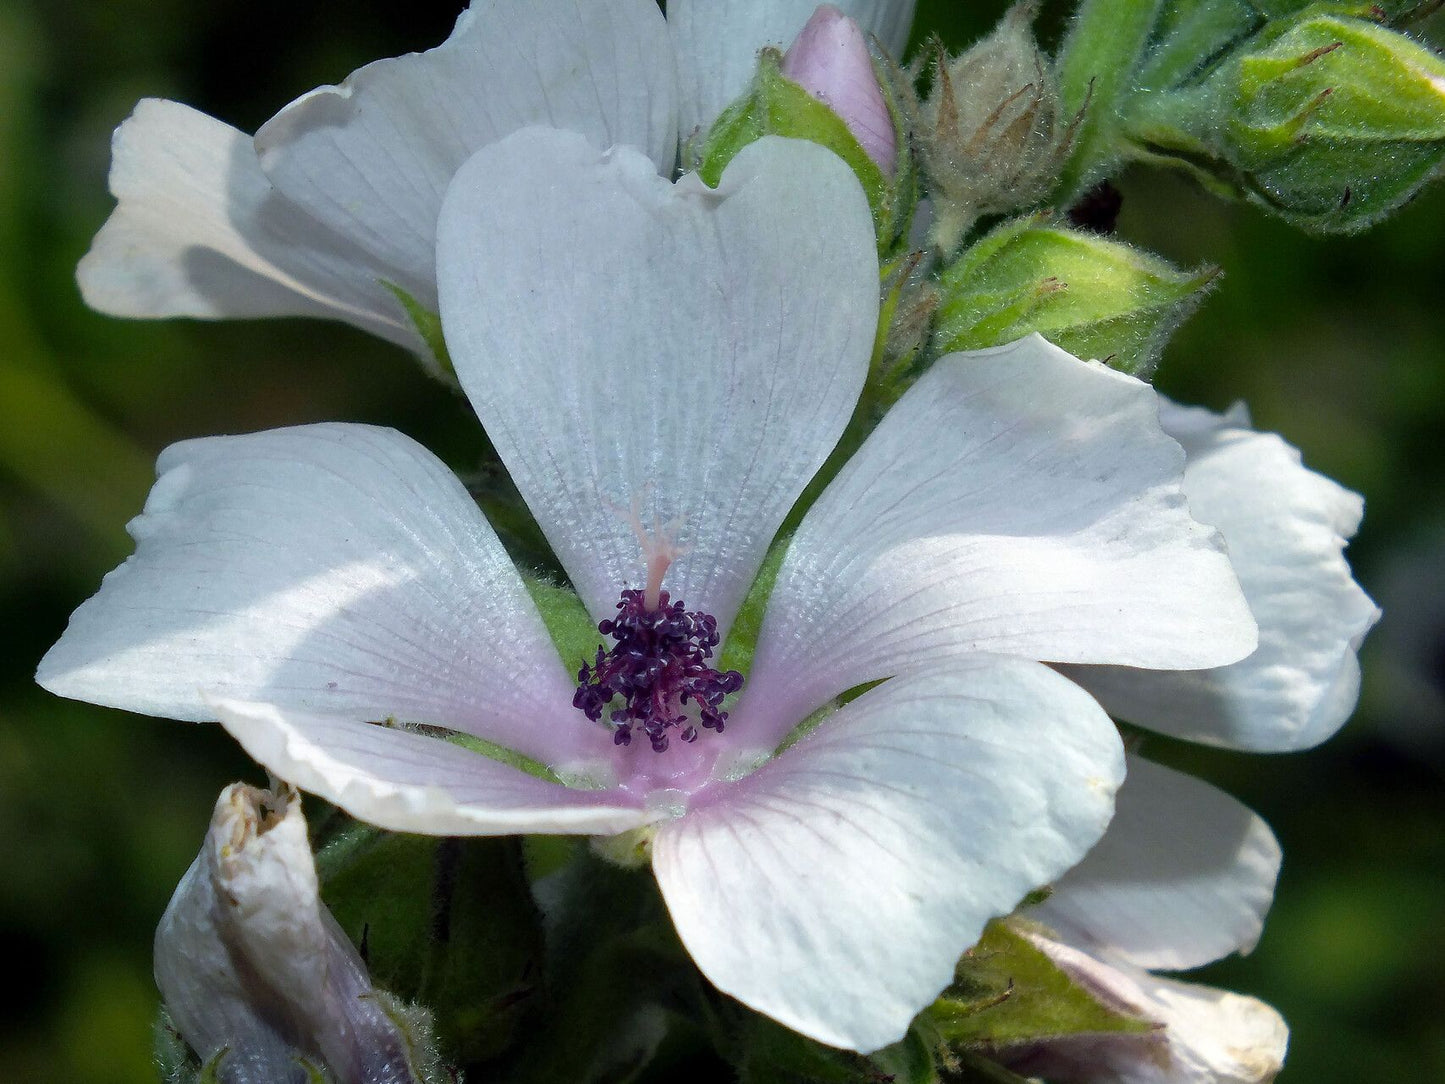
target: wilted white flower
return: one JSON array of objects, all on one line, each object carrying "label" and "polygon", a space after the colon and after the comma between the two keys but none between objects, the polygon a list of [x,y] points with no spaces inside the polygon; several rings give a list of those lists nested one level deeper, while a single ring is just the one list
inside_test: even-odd
[{"label": "wilted white flower", "polygon": [[[66,695],[179,718],[220,720],[270,770],[384,828],[435,833],[629,833],[650,842],[651,861],[683,943],[716,986],[809,1037],[865,1051],[895,1040],[951,977],[954,961],[990,919],[1076,863],[1104,831],[1124,762],[1116,730],[1094,700],[1042,662],[1172,668],[1223,665],[1255,648],[1254,626],[1217,535],[1190,518],[1181,489],[1183,452],[1157,425],[1157,398],[1148,385],[1030,338],[1010,347],[942,358],[896,406],[803,518],[777,571],[744,689],[713,662],[787,513],[843,432],[868,372],[878,308],[871,215],[857,182],[839,159],[810,143],[765,138],[741,150],[714,191],[689,177],[672,186],[642,154],[620,147],[601,155],[579,135],[532,128],[477,153],[452,182],[439,228],[440,307],[460,381],[587,611],[615,641],[589,658],[561,660],[523,581],[460,482],[419,446],[392,431],[338,424],[187,442],[167,450],[145,512],[131,526],[138,550],[81,609],[40,668],[41,683]],[[534,775],[465,747],[468,734],[538,761]],[[448,729],[456,741],[405,729],[410,722]],[[673,540],[644,528],[672,522]]]},{"label": "wilted white flower", "polygon": [[317,879],[298,794],[286,787],[274,793],[236,783],[221,793],[203,849],[177,888],[155,937],[155,975],[173,1025],[206,1065],[215,1061],[220,1084],[306,1084],[316,1079],[307,1069],[327,1069],[336,1084],[412,1084],[419,1079],[412,1065],[411,1037],[393,1020],[373,989],[361,958],[319,898]]}]

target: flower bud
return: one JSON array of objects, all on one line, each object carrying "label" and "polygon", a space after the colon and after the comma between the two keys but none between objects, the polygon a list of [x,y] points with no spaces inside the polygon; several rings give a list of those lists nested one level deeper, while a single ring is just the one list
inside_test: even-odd
[{"label": "flower bud", "polygon": [[863,34],[857,23],[831,4],[820,5],[783,56],[780,67],[782,75],[831,108],[840,117],[868,156],[891,178],[896,170],[897,139],[894,125]]},{"label": "flower bud", "polygon": [[1010,9],[991,36],[956,58],[949,59],[939,50],[934,55],[932,88],[917,110],[917,136],[923,168],[930,181],[935,215],[932,240],[941,251],[950,253],[979,216],[1025,208],[1040,201],[1049,192],[1070,147],[1074,119],[1062,116],[1058,87],[1050,60],[1039,50],[1030,28],[1034,7],[1025,2]]},{"label": "flower bud", "polygon": [[203,849],[184,877],[160,922],[155,941],[155,975],[172,1022],[221,1084],[271,1084],[308,1081],[324,1067],[338,1084],[410,1084],[421,1079],[412,1064],[413,1035],[397,1021],[372,986],[360,957],[321,902],[299,795],[289,788],[274,793],[235,783],[220,795]]},{"label": "flower bud", "polygon": [[1296,17],[1274,21],[1238,45],[1200,81],[1164,93],[1136,95],[1127,106],[1123,129],[1136,157],[1165,161],[1194,171],[1209,187],[1259,204],[1303,228],[1322,233],[1351,232],[1365,228],[1411,198],[1436,171],[1445,154],[1445,62],[1413,39],[1367,20],[1312,9]]},{"label": "flower bud", "polygon": [[940,353],[1002,345],[1036,331],[1077,357],[1100,359],[1133,375],[1148,375],[1165,341],[1202,298],[1217,272],[1207,268],[1187,274],[1154,256],[1097,235],[1049,224],[1043,215],[1006,222],[969,248],[939,278],[940,300],[934,341]]},{"label": "flower bud", "polygon": [[758,68],[748,91],[722,112],[697,151],[697,173],[708,185],[716,185],[728,163],[745,146],[768,134],[807,140],[829,148],[848,164],[862,185],[872,209],[881,252],[888,251],[904,231],[913,210],[916,188],[906,145],[900,138],[890,88],[881,82],[858,24],[828,4],[816,11],[785,55],[767,47],[760,52]]}]

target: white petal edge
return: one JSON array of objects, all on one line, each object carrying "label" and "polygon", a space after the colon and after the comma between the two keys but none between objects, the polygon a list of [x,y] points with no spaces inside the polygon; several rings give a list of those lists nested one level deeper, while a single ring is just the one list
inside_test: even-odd
[{"label": "white petal edge", "polygon": [[338,86],[319,87],[288,106],[258,131],[255,143],[265,173],[281,192],[334,230],[353,239],[396,276],[393,280],[429,309],[435,309],[435,253],[438,214],[451,177],[473,152],[523,127],[540,124],[579,132],[601,149],[617,144],[636,146],[669,172],[676,156],[676,72],[666,27],[654,0],[477,0],[459,19],[448,40],[434,49],[368,64]]},{"label": "white petal edge", "polygon": [[1254,431],[1241,408],[1223,416],[1161,400],[1161,422],[1186,449],[1185,491],[1195,517],[1220,529],[1260,630],[1260,646],[1249,658],[1225,667],[1181,673],[1150,673],[1113,667],[1072,669],[1068,672],[1088,688],[1118,717],[1180,738],[1259,752],[1295,751],[1313,747],[1334,734],[1352,714],[1361,689],[1357,650],[1381,612],[1355,581],[1342,552],[1359,525],[1363,510],[1362,498],[1302,465],[1299,452],[1274,434]]},{"label": "white petal edge", "polygon": [[114,134],[110,187],[119,203],[76,270],[81,291],[89,306],[112,315],[147,318],[181,316],[201,318],[307,316],[340,319],[430,358],[429,353],[397,302],[379,281],[385,275],[361,251],[278,195],[262,173],[249,136],[178,102],[145,98]]},{"label": "white petal edge", "polygon": [[1036,934],[1029,938],[1071,977],[1113,1001],[1128,1004],[1145,1016],[1164,1025],[1163,1049],[1130,1041],[1128,1036],[1097,1036],[1061,1041],[1056,1050],[1041,1042],[1030,1060],[1003,1059],[1019,1072],[1042,1073],[1064,1084],[1268,1084],[1282,1068],[1288,1045],[1288,1028],[1278,1012],[1258,999],[1215,988],[1157,977],[1122,961],[1100,958]]},{"label": "white petal edge", "polygon": [[1148,385],[1096,363],[1082,362],[1035,335],[1005,347],[946,356],[898,402],[809,511],[790,544],[766,611],[748,687],[726,734],[730,741],[765,749],[833,695],[901,669],[978,651],[1056,662],[1111,662],[1170,669],[1234,661],[1256,647],[1254,624],[1218,534],[1191,518],[1182,492],[1183,452],[1158,426],[1156,395]]},{"label": "white petal edge", "polygon": [[705,975],[721,990],[804,1035],[835,1046],[868,1052],[901,1038],[912,1019],[950,980],[958,956],[978,938],[988,920],[1012,909],[1023,895],[1075,863],[1105,830],[1123,770],[1122,747],[1112,725],[1091,698],[1040,664],[979,656],[951,667],[898,677],[843,707],[792,748],[738,782],[720,784],[682,817],[658,827],[652,862],[681,939]]},{"label": "white petal edge", "polygon": [[324,424],[239,436],[181,442],[164,451],[145,511],[128,526],[138,548],[74,614],[64,635],[41,662],[36,680],[59,695],[153,715],[192,720],[213,719],[201,693],[359,718],[432,724],[473,733],[553,765],[614,756],[611,741],[570,706],[573,686],[525,588],[495,534],[457,478],[424,448],[396,431],[360,425]]},{"label": "white petal edge", "polygon": [[387,830],[434,835],[496,835],[520,833],[611,834],[638,828],[647,817],[627,796],[616,790],[576,790],[534,776],[443,739],[348,719],[280,708],[270,704],[218,700],[211,702],[215,715],[251,757],[279,778],[335,804],[357,818]]},{"label": "white petal edge", "polygon": [[[681,95],[680,108],[681,136],[685,141],[695,133],[705,133],[722,110],[745,90],[755,71],[759,51],[767,46],[786,50],[818,7],[817,0],[670,0],[667,19],[676,45]],[[895,59],[901,58],[912,24],[916,0],[836,0],[835,6],[858,23],[865,34],[875,35]]]},{"label": "white petal edge", "polygon": [[742,150],[712,191],[691,175],[674,186],[657,176],[649,159],[625,147],[601,154],[575,134],[529,128],[479,152],[457,175],[443,209],[438,255],[443,323],[457,374],[507,468],[595,620],[613,613],[622,586],[643,586],[646,564],[627,511],[634,503],[646,528],[660,527],[685,549],[662,582],[675,599],[714,615],[724,636],[779,525],[846,426],[866,374],[877,317],[878,282],[872,223],[860,185],[840,160],[815,144],[767,137]]},{"label": "white petal edge", "polygon": [[1126,781],[1118,793],[1116,814],[1103,838],[1078,865],[1054,883],[1052,896],[1024,914],[1056,929],[1064,940],[1094,951],[1102,950],[1145,968],[1171,970],[1194,968],[1234,952],[1249,952],[1257,942],[1272,900],[1281,860],[1281,847],[1266,823],[1237,800],[1196,778],[1130,755]]}]

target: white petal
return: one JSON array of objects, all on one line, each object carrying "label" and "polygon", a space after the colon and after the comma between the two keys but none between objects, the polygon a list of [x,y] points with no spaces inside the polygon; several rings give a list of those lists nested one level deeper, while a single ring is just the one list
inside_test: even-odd
[{"label": "white petal", "polygon": [[608,736],[571,707],[572,684],[511,562],[461,483],[430,453],[397,432],[372,427],[331,424],[179,443],[166,451],[144,513],[130,525],[138,551],[107,577],[99,593],[76,611],[64,636],[40,663],[39,683],[61,695],[155,715],[197,720],[214,718],[201,694],[247,699],[359,718],[435,724],[476,734],[552,764],[613,754]]},{"label": "white petal", "polygon": [[442,739],[338,717],[278,708],[271,704],[217,701],[212,706],[224,726],[256,761],[280,778],[332,802],[358,818],[388,830],[437,835],[491,835],[521,833],[610,834],[637,828],[646,817],[623,792],[578,790],[544,780]]},{"label": "white petal", "polygon": [[1025,914],[1056,929],[1062,938],[1090,950],[1104,950],[1147,968],[1178,970],[1199,966],[1236,951],[1249,952],[1257,941],[1272,898],[1281,858],[1279,844],[1264,821],[1232,797],[1197,779],[1131,755],[1126,782],[1118,794],[1117,811],[1107,833],[1083,861],[1057,881],[1050,899]]},{"label": "white petal", "polygon": [[428,308],[435,309],[435,241],[442,198],[455,172],[473,152],[525,126],[544,125],[580,132],[602,149],[617,143],[638,147],[669,172],[676,156],[675,71],[667,30],[654,0],[545,0],[480,0],[461,15],[451,36],[438,48],[366,65],[339,86],[322,87],[298,99],[260,129],[255,139],[263,168],[278,189],[336,231],[354,239],[397,276],[394,280]]},{"label": "white petal", "polygon": [[301,315],[340,319],[421,353],[426,349],[393,297],[379,281],[383,274],[360,250],[277,195],[261,171],[250,139],[236,129],[176,102],[146,98],[114,135],[110,187],[119,204],[80,263],[76,276],[88,305],[113,315],[140,317],[187,316],[205,318]]},{"label": "white petal", "polygon": [[[755,71],[759,51],[767,45],[786,50],[818,6],[817,0],[670,0],[667,18],[677,50],[681,92],[680,113],[682,138],[689,139],[695,131],[705,132],[720,112],[745,90]],[[836,0],[835,6],[858,23],[866,34],[876,35],[893,57],[900,58],[911,28],[916,0]]]},{"label": "white petal", "polygon": [[1274,1009],[1257,999],[1205,986],[1159,978],[1122,962],[1096,958],[1071,947],[1035,935],[1032,939],[1062,970],[1111,1001],[1129,1004],[1146,1017],[1164,1025],[1162,1050],[1154,1043],[1140,1043],[1134,1037],[1111,1035],[1069,1037],[1055,1044],[1041,1043],[1031,1051],[1016,1050],[1003,1059],[1017,1071],[1041,1074],[1062,1084],[1268,1084],[1282,1067],[1288,1043],[1288,1026]]},{"label": "white petal", "polygon": [[766,614],[752,675],[730,732],[734,740],[765,748],[816,707],[853,686],[929,661],[980,650],[1048,661],[1105,661],[1173,668],[1232,662],[1254,648],[1254,625],[1216,533],[1191,519],[1180,488],[1183,453],[1159,428],[1152,388],[1101,365],[1079,361],[1035,335],[1007,347],[944,357],[903,397],[812,508],[791,543]]},{"label": "white petal", "polygon": [[1160,414],[1165,428],[1184,444],[1188,459],[1184,486],[1193,514],[1220,530],[1260,630],[1260,646],[1248,659],[1221,668],[1181,673],[1148,673],[1111,667],[1070,672],[1120,718],[1186,739],[1258,751],[1290,751],[1312,747],[1334,734],[1349,717],[1358,699],[1360,676],[1356,650],[1381,613],[1353,578],[1342,551],[1359,524],[1363,507],[1360,497],[1301,465],[1299,453],[1274,434],[1254,432],[1240,413],[1222,416],[1165,402]]},{"label": "white petal", "polygon": [[979,656],[950,668],[895,679],[847,704],[802,741],[739,782],[721,784],[690,811],[659,829],[652,854],[657,877],[682,940],[706,976],[720,989],[805,1035],[833,1045],[869,1051],[902,1037],[910,1021],[950,980],[956,960],[992,917],[1011,909],[1025,893],[1069,866],[1102,834],[1123,769],[1121,742],[1096,703],[1040,664]]},{"label": "white petal", "polygon": [[724,632],[785,514],[840,435],[856,402],[867,368],[876,323],[878,280],[871,221],[860,186],[838,158],[810,143],[769,138],[747,147],[730,165],[715,192],[688,176],[675,186],[657,177],[650,161],[625,147],[601,155],[575,134],[531,128],[480,152],[462,169],[447,196],[438,251],[443,323],[459,377],[504,462],[589,610],[597,619],[612,613],[623,585],[642,585],[645,564],[626,509],[636,501],[645,525],[673,523],[674,540],[686,549],[663,581],[674,597],[714,615]]}]

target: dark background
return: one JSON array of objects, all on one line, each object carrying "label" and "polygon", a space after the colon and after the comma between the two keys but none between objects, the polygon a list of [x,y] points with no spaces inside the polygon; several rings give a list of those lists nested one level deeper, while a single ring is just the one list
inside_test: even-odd
[{"label": "dark background", "polygon": [[[218,729],[126,715],[50,698],[31,683],[35,664],[74,608],[130,549],[122,525],[142,506],[157,451],[177,438],[331,419],[390,424],[422,440],[460,468],[475,463],[482,444],[465,403],[424,379],[402,352],[340,326],[297,321],[216,324],[119,322],[85,310],[73,285],[73,267],[112,205],[105,191],[109,133],[141,96],[174,97],[251,131],[291,98],[375,58],[440,43],[456,15],[457,1],[312,0],[0,0],[0,693],[0,965],[13,1005],[0,1020],[0,1081],[150,1082],[149,1030],[156,999],[149,975],[149,937],[171,891],[198,848],[215,794],[229,780],[258,777]],[[1315,467],[1367,496],[1367,518],[1351,554],[1360,579],[1389,614],[1365,648],[1365,695],[1355,720],[1322,750],[1289,757],[1246,756],[1151,742],[1150,753],[1199,772],[1249,802],[1273,823],[1287,850],[1277,903],[1259,950],[1206,972],[1209,979],[1271,1000],[1294,1027],[1287,1083],[1445,1080],[1445,906],[1442,901],[1445,650],[1445,497],[1439,480],[1445,400],[1445,189],[1433,191],[1363,238],[1311,240],[1250,209],[1218,204],[1172,176],[1138,170],[1123,177],[1122,234],[1186,264],[1221,263],[1224,282],[1166,352],[1158,383],[1175,396],[1219,408],[1244,397],[1261,427],[1282,431]],[[919,23],[961,46],[987,27],[1003,6],[922,0]]]}]

